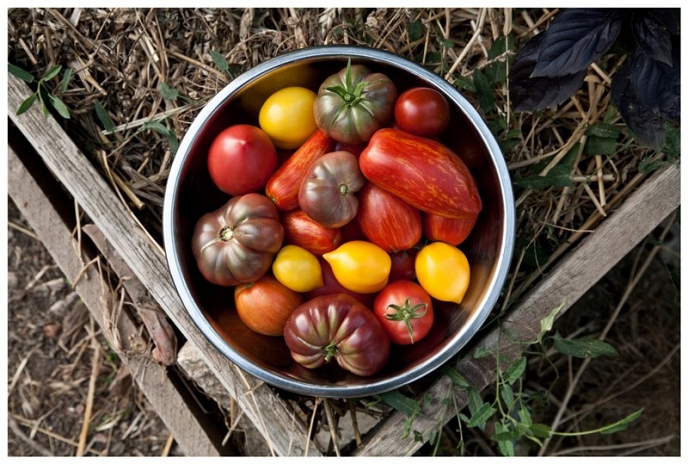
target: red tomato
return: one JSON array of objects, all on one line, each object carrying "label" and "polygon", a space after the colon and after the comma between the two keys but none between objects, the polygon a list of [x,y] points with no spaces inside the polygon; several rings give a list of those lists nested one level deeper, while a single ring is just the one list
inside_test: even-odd
[{"label": "red tomato", "polygon": [[430,330],[434,321],[434,313],[430,296],[421,286],[412,281],[398,280],[387,285],[377,296],[374,305],[374,314],[394,344],[407,345],[420,340],[426,336]]},{"label": "red tomato", "polygon": [[241,320],[253,331],[270,336],[282,336],[285,323],[295,308],[303,302],[303,296],[299,293],[289,289],[271,275],[266,275],[255,282],[241,284],[235,287],[234,299],[237,312]]},{"label": "red tomato", "polygon": [[262,190],[277,167],[277,155],[275,147],[269,136],[259,127],[246,124],[238,124],[229,127],[218,134],[210,146],[208,157],[208,168],[212,179],[218,188],[224,192],[234,196]]},{"label": "red tomato", "polygon": [[416,280],[415,267],[415,259],[418,252],[418,248],[410,248],[410,249],[398,251],[390,254],[392,260],[392,264],[389,279],[390,282],[397,280]]},{"label": "red tomato", "polygon": [[432,88],[416,87],[405,91],[397,99],[394,112],[395,121],[401,129],[419,136],[428,137],[437,136],[443,132],[449,124],[450,116],[450,108],[447,99],[440,93]]}]

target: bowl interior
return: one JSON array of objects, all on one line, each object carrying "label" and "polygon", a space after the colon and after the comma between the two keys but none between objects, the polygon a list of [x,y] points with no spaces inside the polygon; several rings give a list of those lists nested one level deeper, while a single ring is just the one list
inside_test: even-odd
[{"label": "bowl interior", "polygon": [[[187,133],[175,158],[166,193],[164,218],[165,242],[171,274],[184,304],[199,327],[212,343],[234,363],[271,384],[297,393],[334,397],[362,396],[392,389],[414,380],[436,368],[457,352],[477,330],[495,303],[504,281],[512,251],[514,214],[509,176],[497,145],[476,112],[460,94],[441,78],[400,57],[375,50],[352,47],[323,47],[290,53],[264,63],[236,79],[207,105]],[[278,89],[293,85],[308,87],[317,92],[320,81],[344,68],[350,55],[353,64],[366,64],[371,70],[387,74],[397,86],[399,93],[413,86],[429,86],[440,90],[451,102],[451,123],[441,140],[465,161],[477,181],[483,203],[483,210],[471,235],[460,247],[471,263],[471,284],[462,304],[438,303],[435,307],[436,320],[429,335],[412,346],[405,347],[395,346],[385,369],[372,377],[359,377],[348,373],[336,365],[309,371],[293,361],[282,338],[263,336],[248,329],[240,320],[234,308],[233,288],[225,288],[208,283],[198,271],[190,246],[194,226],[200,216],[221,206],[230,198],[213,186],[206,167],[208,148],[215,135],[228,126],[239,123],[258,124],[259,109],[267,97]]]}]

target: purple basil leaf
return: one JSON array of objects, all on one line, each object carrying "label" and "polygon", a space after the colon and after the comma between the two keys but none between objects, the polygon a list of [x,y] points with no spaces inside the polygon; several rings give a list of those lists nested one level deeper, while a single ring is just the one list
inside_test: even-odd
[{"label": "purple basil leaf", "polygon": [[564,9],[553,20],[540,47],[536,66],[530,77],[556,77],[574,74],[586,69],[593,62],[603,55],[610,47],[618,36],[622,23],[622,15],[619,10],[607,9]]},{"label": "purple basil leaf", "polygon": [[[673,67],[650,58],[641,48],[636,48],[631,57],[631,65],[630,78],[640,100],[651,109],[658,109],[666,118],[679,122],[680,118],[680,50],[674,50],[672,54]],[[677,49],[680,41],[675,40]]]},{"label": "purple basil leaf", "polygon": [[657,109],[653,110],[643,103],[639,98],[630,76],[631,72],[630,65],[627,63],[618,70],[612,81],[611,94],[611,100],[618,110],[630,130],[638,136],[644,143],[653,148],[659,150],[663,144],[666,137],[666,131],[664,127],[665,121]]},{"label": "purple basil leaf", "polygon": [[664,27],[662,23],[647,15],[634,15],[632,22],[632,29],[637,44],[645,53],[648,57],[671,66],[672,62],[672,55],[671,36],[668,30]]},{"label": "purple basil leaf", "polygon": [[647,14],[651,17],[662,23],[668,30],[672,34],[679,34],[680,29],[679,26],[680,9],[664,8],[656,8],[654,9],[647,9]]},{"label": "purple basil leaf", "polygon": [[548,77],[530,77],[537,61],[538,49],[544,37],[544,32],[533,37],[520,49],[516,55],[510,71],[510,97],[516,111],[529,111],[556,105],[564,101],[576,92],[580,87],[585,76],[585,69],[573,75],[552,78]]}]

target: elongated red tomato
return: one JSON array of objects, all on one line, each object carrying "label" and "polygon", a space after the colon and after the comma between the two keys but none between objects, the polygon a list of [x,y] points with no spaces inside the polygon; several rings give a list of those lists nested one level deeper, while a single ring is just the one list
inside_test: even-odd
[{"label": "elongated red tomato", "polygon": [[388,252],[394,252],[411,248],[421,239],[422,233],[421,212],[397,196],[371,183],[367,183],[358,193],[359,206],[356,218],[363,233],[370,241]]},{"label": "elongated red tomato", "polygon": [[298,198],[300,186],[313,162],[318,158],[332,151],[335,141],[326,135],[322,130],[318,129],[286,160],[268,180],[265,190],[267,195],[281,211],[289,211],[299,206]]},{"label": "elongated red tomato", "polygon": [[391,128],[383,128],[375,133],[362,153],[359,160],[362,173],[371,182],[396,195],[411,205],[423,211],[447,217],[460,217],[478,214],[483,207],[475,180],[465,164],[458,155],[441,143]]},{"label": "elongated red tomato", "polygon": [[423,230],[425,238],[431,241],[441,241],[456,246],[462,243],[469,235],[477,221],[478,215],[474,215],[456,218],[450,218],[428,213],[424,213],[423,218]]},{"label": "elongated red tomato", "polygon": [[334,250],[343,242],[342,233],[338,228],[328,228],[312,219],[300,209],[295,209],[284,214],[281,221],[284,228],[284,236],[286,243],[296,245],[307,250],[316,255],[320,255]]}]

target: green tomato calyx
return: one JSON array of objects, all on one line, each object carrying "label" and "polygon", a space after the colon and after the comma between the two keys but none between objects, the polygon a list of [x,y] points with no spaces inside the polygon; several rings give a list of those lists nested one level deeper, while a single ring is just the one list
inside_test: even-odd
[{"label": "green tomato calyx", "polygon": [[331,359],[332,357],[337,355],[338,351],[337,346],[337,341],[333,339],[330,343],[323,348],[323,351],[325,355],[324,359],[327,364]]},{"label": "green tomato calyx", "polygon": [[349,58],[347,64],[344,86],[339,85],[326,87],[326,90],[330,91],[338,95],[344,102],[347,106],[352,107],[359,103],[362,98],[363,89],[369,84],[365,82],[360,82],[354,86],[352,81],[351,62],[351,58]]},{"label": "green tomato calyx", "polygon": [[[404,322],[409,333],[411,343],[414,343],[413,334],[413,330],[411,324],[412,319],[423,317],[427,312],[428,304],[424,302],[415,305],[411,305],[411,300],[407,297],[404,303],[400,305],[391,304],[387,306],[387,310],[385,316],[388,320],[398,322]],[[394,312],[389,311],[390,307]]]}]

